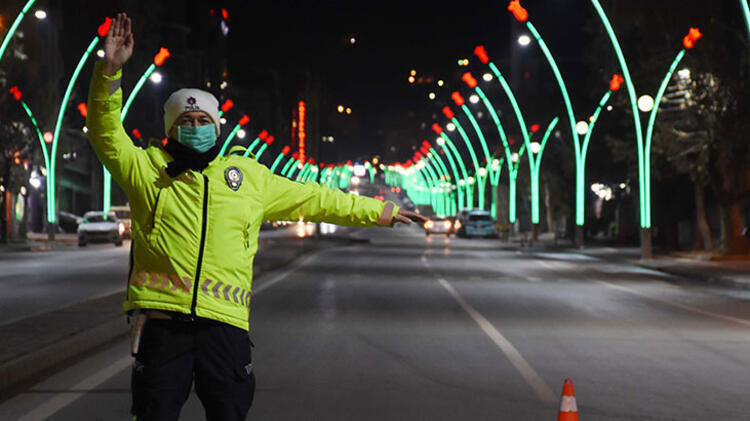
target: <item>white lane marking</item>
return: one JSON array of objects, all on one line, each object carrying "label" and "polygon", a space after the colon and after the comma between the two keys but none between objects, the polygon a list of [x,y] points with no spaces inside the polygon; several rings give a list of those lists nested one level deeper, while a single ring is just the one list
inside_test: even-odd
[{"label": "white lane marking", "polygon": [[694,313],[726,321],[737,323],[745,326],[750,327],[750,320],[729,316],[701,309],[688,305],[672,301],[654,297],[634,289],[597,280],[597,282],[610,288],[632,294],[654,301]]},{"label": "white lane marking", "polygon": [[512,344],[482,315],[463,299],[448,281],[442,278],[438,278],[438,281],[479,326],[484,332],[497,346],[506,356],[519,372],[526,382],[534,391],[539,399],[546,403],[557,403],[557,398],[554,393]]},{"label": "white lane marking", "polygon": [[537,277],[533,277],[529,276],[525,278],[527,279],[526,280],[533,283],[537,283],[541,281],[541,279]]},{"label": "white lane marking", "polygon": [[120,359],[103,369],[82,380],[71,388],[72,392],[68,392],[58,393],[53,397],[23,416],[17,421],[31,421],[44,420],[48,418],[109,379],[132,365],[133,358],[129,355]]},{"label": "white lane marking", "polygon": [[312,260],[318,257],[318,255],[331,249],[325,249],[311,254],[296,262],[290,267],[272,277],[269,281],[265,281],[263,275],[259,279],[264,281],[262,285],[252,288],[251,293],[254,297],[264,290],[283,280],[287,277],[295,272]]}]

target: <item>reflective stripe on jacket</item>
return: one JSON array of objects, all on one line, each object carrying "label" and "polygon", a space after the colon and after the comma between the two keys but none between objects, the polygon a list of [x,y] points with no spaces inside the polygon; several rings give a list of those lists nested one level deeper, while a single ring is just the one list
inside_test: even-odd
[{"label": "reflective stripe on jacket", "polygon": [[[153,147],[143,149],[134,145],[120,122],[122,101],[121,72],[111,76],[102,74],[100,62],[96,64],[89,91],[87,124],[89,139],[97,155],[127,195],[131,209],[133,252],[131,270],[124,310],[142,308],[168,310],[217,320],[248,330],[253,261],[258,245],[257,240],[262,220],[300,220],[356,226],[390,225],[398,209],[395,205],[330,189],[313,182],[301,184],[276,175],[253,159],[233,154],[217,157],[202,171],[188,170],[173,179],[166,174],[164,168],[172,159],[164,150]],[[236,190],[230,188],[228,171],[233,167],[242,174],[241,183]]]}]

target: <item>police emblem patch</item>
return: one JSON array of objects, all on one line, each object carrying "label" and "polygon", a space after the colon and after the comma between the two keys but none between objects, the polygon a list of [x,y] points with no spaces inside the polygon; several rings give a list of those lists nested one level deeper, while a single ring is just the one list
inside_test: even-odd
[{"label": "police emblem patch", "polygon": [[243,175],[240,169],[236,167],[232,166],[233,167],[228,167],[225,171],[225,179],[228,185],[232,190],[237,191],[241,184],[243,179]]}]

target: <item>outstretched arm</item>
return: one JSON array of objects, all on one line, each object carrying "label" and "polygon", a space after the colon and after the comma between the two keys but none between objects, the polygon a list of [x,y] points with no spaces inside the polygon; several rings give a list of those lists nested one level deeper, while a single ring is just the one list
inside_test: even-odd
[{"label": "outstretched arm", "polygon": [[292,181],[266,171],[266,183],[264,192],[267,197],[264,204],[264,220],[297,220],[301,218],[313,222],[327,222],[339,225],[356,226],[390,226],[397,222],[409,224],[413,221],[418,222],[425,222],[424,218],[417,214],[401,209],[392,202],[382,202],[371,198],[349,194],[310,182],[304,184]]}]

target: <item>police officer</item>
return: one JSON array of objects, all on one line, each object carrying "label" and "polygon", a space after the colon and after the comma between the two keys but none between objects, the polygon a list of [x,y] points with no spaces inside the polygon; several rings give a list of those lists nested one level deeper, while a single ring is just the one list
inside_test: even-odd
[{"label": "police officer", "polygon": [[137,420],[176,420],[193,384],[210,420],[244,420],[252,403],[255,385],[248,332],[253,262],[261,222],[265,220],[304,220],[354,226],[390,226],[395,222],[423,221],[421,216],[400,209],[394,204],[348,194],[312,183],[300,184],[275,175],[257,161],[241,156],[244,149],[236,147],[226,156],[218,156],[220,127],[217,100],[211,93],[195,89],[181,89],[172,94],[164,105],[164,129],[169,141],[164,148],[138,148],[128,137],[120,121],[122,101],[121,68],[132,55],[134,44],[130,18],[121,13],[113,21],[105,41],[105,58],[96,64],[89,91],[87,124],[92,148],[127,195],[131,206],[133,240],[126,300],[123,307],[131,316],[133,328],[132,411]]}]

